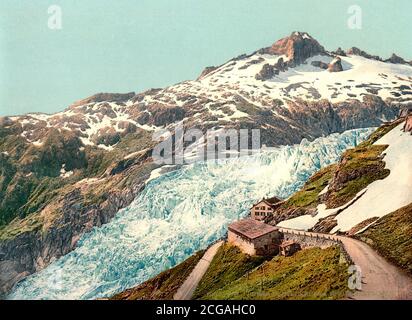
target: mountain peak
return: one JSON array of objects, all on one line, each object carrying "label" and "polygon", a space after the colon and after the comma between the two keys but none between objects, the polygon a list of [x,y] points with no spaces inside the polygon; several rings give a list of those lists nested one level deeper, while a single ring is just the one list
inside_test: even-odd
[{"label": "mountain peak", "polygon": [[286,55],[288,59],[296,64],[300,64],[304,62],[307,58],[320,54],[326,54],[324,47],[319,44],[315,39],[306,32],[294,31],[291,35],[281,39],[277,41],[270,47],[263,49],[264,53],[279,55]]}]

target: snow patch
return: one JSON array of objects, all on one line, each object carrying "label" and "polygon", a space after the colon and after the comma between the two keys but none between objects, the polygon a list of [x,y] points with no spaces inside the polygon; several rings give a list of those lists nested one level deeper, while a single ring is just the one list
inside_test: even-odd
[{"label": "snow patch", "polygon": [[404,123],[402,123],[377,141],[376,140],[375,145],[389,145],[385,152],[384,160],[386,164],[386,168],[390,170],[389,176],[382,180],[375,181],[368,186],[364,195],[352,205],[337,216],[338,225],[330,232],[343,231],[347,231],[364,220],[374,217],[382,217],[412,202],[412,159],[411,155],[412,145],[412,136],[408,133],[402,131]]}]

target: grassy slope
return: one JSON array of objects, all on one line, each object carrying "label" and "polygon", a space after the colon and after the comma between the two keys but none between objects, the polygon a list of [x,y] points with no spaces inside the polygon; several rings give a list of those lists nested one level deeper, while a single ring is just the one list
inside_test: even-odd
[{"label": "grassy slope", "polygon": [[199,251],[180,264],[172,268],[161,273],[155,277],[145,282],[134,288],[129,289],[110,298],[112,300],[172,300],[175,293],[189,275],[204,254],[204,251]]},{"label": "grassy slope", "polygon": [[264,258],[260,257],[252,257],[243,253],[236,247],[228,244],[224,244],[219,249],[212,261],[207,271],[200,282],[194,294],[193,299],[198,299],[206,294],[214,291],[226,285],[231,283],[242,276],[247,272],[253,269],[264,262]]},{"label": "grassy slope", "polygon": [[388,146],[376,145],[371,145],[367,146],[359,146],[355,148],[347,150],[343,155],[344,161],[340,163],[337,169],[340,176],[345,175],[355,177],[345,182],[342,187],[337,190],[333,190],[328,196],[326,202],[328,208],[337,208],[347,203],[354,198],[357,194],[371,183],[377,180],[386,178],[390,173],[389,169],[385,169],[385,165],[380,156]]},{"label": "grassy slope", "polygon": [[412,203],[390,214],[385,216],[359,235],[357,237],[375,248],[379,253],[405,270],[412,274]]},{"label": "grassy slope", "polygon": [[234,281],[215,291],[212,291],[202,296],[202,299],[212,300],[216,299],[231,300],[235,299],[270,300],[283,299],[281,300],[302,299],[339,299],[345,296],[347,289],[347,283],[348,277],[346,264],[339,264],[340,258],[340,249],[337,247],[332,247],[325,249],[313,248],[300,251],[291,257],[275,257],[271,261],[264,263],[258,268],[248,274]]},{"label": "grassy slope", "polygon": [[294,194],[288,199],[287,199],[282,207],[285,208],[297,207],[298,208],[314,208],[320,203],[319,194],[328,184],[333,175],[336,165],[331,165],[322,169],[313,175],[305,184],[302,189]]},{"label": "grassy slope", "polygon": [[[387,146],[373,146],[374,143],[398,125],[400,121],[396,121],[389,125],[380,127],[365,141],[358,146],[345,152],[342,158],[345,159],[345,163],[334,164],[322,169],[315,174],[307,181],[302,189],[294,194],[282,205],[281,209],[308,209],[315,208],[321,201],[319,194],[332,180],[338,169],[345,173],[349,174],[355,170],[366,170],[367,172],[368,167],[373,168],[377,167],[379,164],[383,165],[380,156]],[[355,197],[357,193],[376,180],[385,178],[389,174],[389,170],[386,170],[382,167],[381,169],[351,180],[345,183],[342,189],[330,193],[327,197],[326,202],[329,207],[338,207],[346,203]]]}]

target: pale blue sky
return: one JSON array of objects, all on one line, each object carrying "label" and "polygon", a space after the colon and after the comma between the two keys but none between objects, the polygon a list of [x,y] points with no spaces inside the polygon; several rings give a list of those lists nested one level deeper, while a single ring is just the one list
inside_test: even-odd
[{"label": "pale blue sky", "polygon": [[[386,57],[395,52],[407,59],[412,60],[411,17],[412,1],[408,0],[249,0],[82,0],[0,0],[0,115],[8,115],[39,111],[44,112],[55,112],[63,109],[73,102],[99,92],[139,92],[152,87],[161,87],[197,77],[205,66],[221,64],[232,57],[264,47],[294,31],[307,31],[329,50],[357,46],[371,53]],[[60,5],[63,13],[63,28],[59,31],[47,29],[48,7],[54,4]],[[347,28],[348,7],[354,4],[360,5],[363,11],[363,29],[353,30]]]}]

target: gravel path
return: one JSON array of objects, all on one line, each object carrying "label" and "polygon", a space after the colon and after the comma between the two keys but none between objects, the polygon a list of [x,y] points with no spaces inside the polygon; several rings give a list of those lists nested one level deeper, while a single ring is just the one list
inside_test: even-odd
[{"label": "gravel path", "polygon": [[350,256],[355,264],[360,267],[362,278],[362,287],[353,294],[349,296],[350,299],[365,300],[374,299],[378,300],[397,299],[405,299],[412,300],[412,278],[404,272],[384,259],[374,250],[366,244],[360,241],[351,238],[343,237],[339,237],[343,244],[347,252]]},{"label": "gravel path", "polygon": [[174,296],[174,300],[190,300],[192,297],[195,290],[208,268],[213,258],[222,244],[223,244],[223,241],[219,241],[211,246],[205,253],[202,258],[195,267],[191,273],[178,290]]}]

